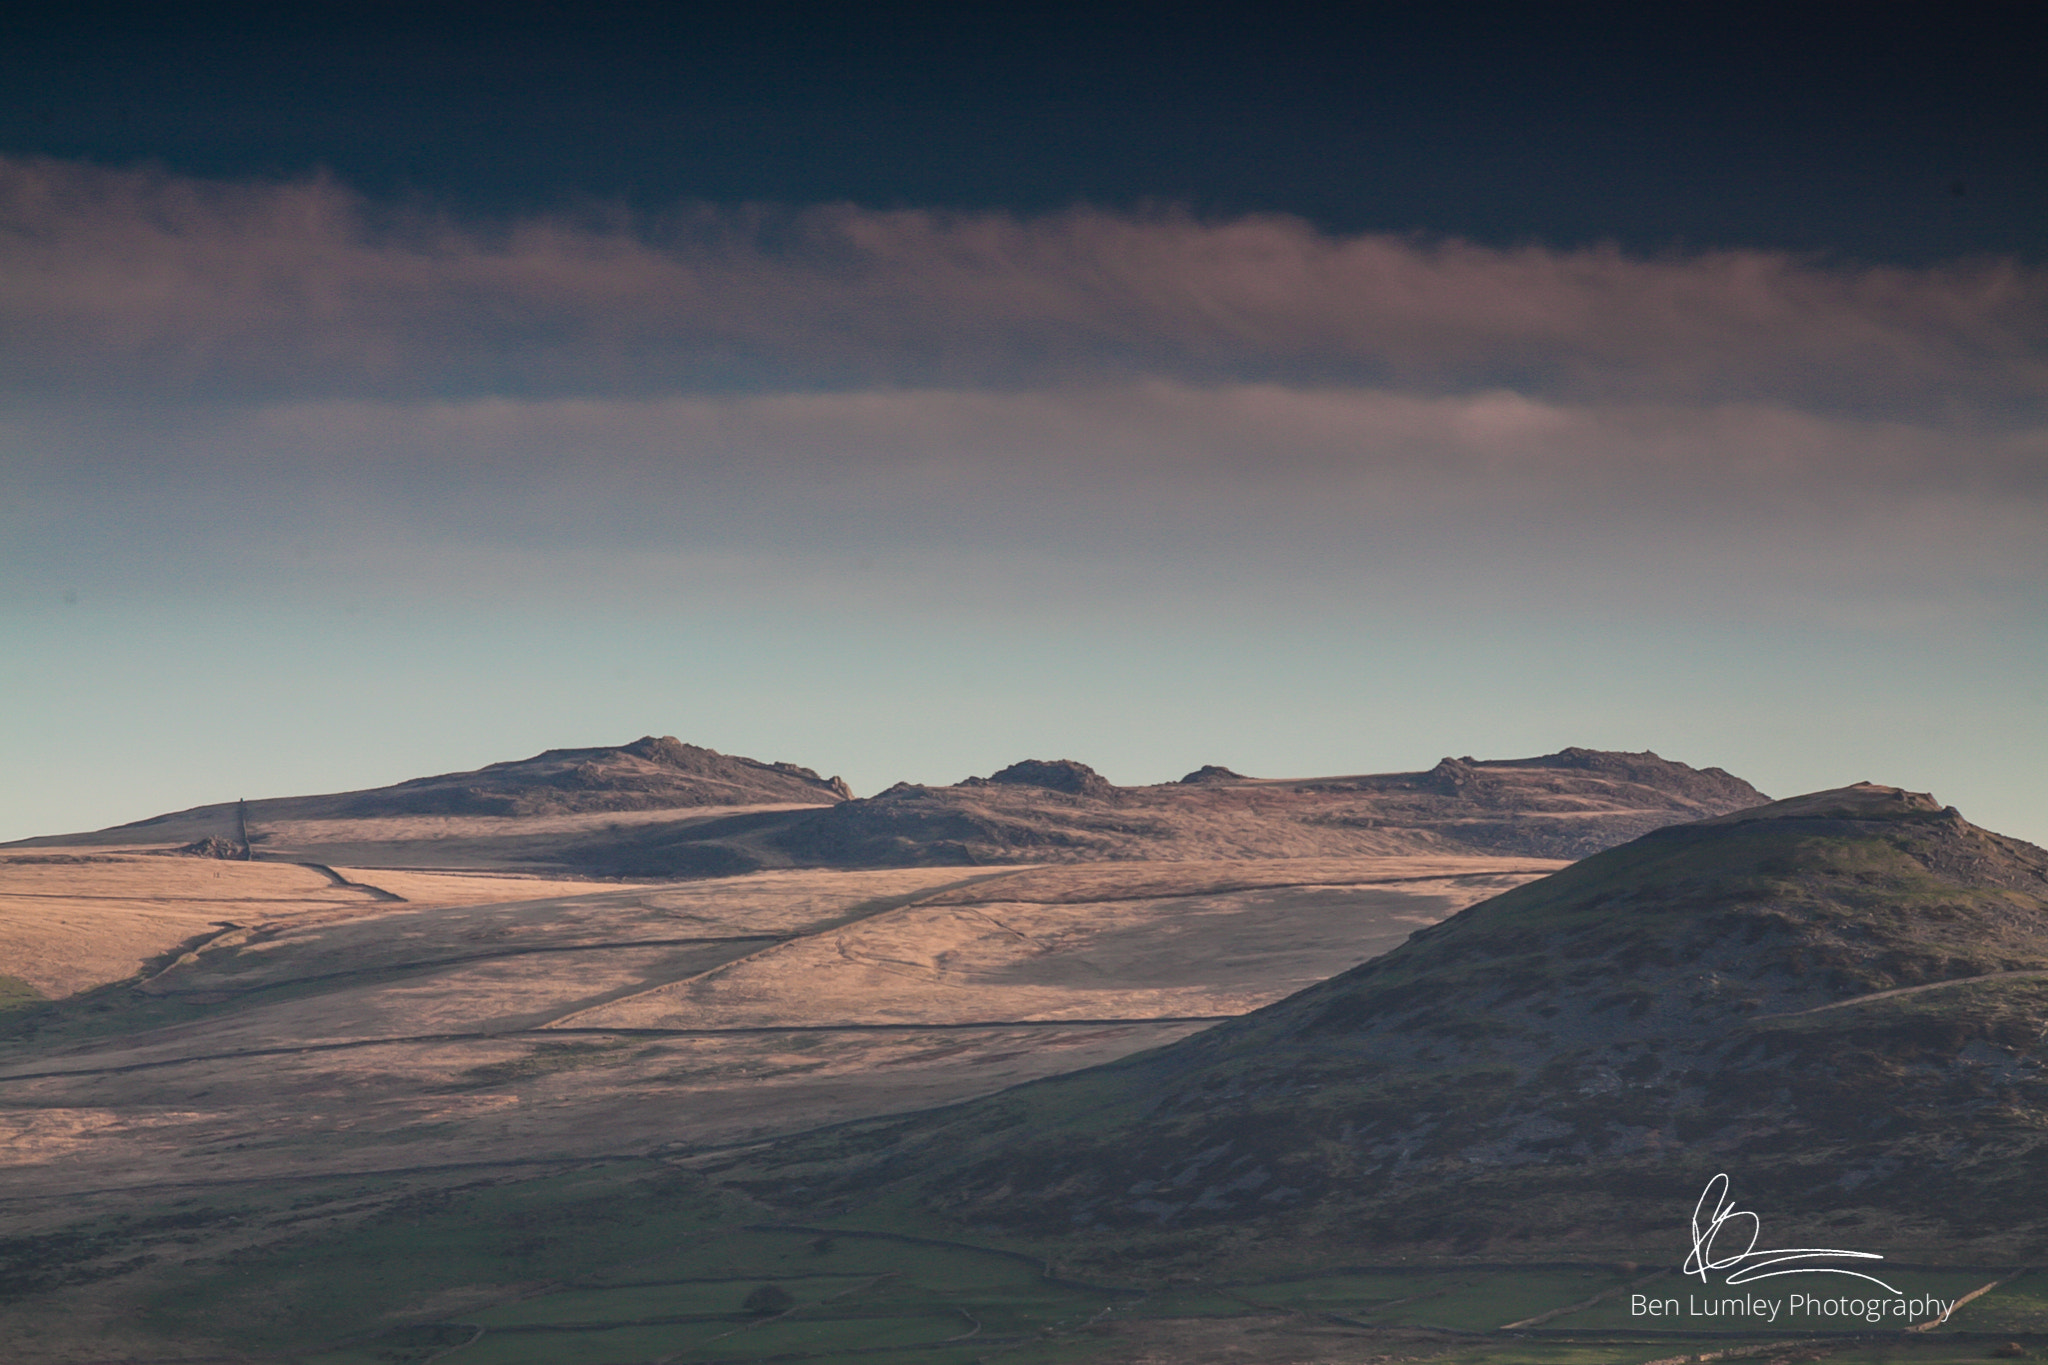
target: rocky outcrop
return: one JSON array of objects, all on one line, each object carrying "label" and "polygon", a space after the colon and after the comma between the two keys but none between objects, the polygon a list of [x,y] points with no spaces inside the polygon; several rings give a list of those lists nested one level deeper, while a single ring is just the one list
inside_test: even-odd
[{"label": "rocky outcrop", "polygon": [[182,855],[223,860],[241,860],[245,857],[243,847],[230,840],[217,836],[207,836],[173,850]]},{"label": "rocky outcrop", "polygon": [[1105,798],[1113,796],[1118,790],[1087,765],[1071,760],[1023,760],[992,774],[987,780],[990,784],[1036,787],[1072,795]]}]

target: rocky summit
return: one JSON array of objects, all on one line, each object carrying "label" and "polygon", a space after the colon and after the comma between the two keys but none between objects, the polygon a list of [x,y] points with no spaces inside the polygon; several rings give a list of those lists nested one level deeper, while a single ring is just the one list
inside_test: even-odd
[{"label": "rocky summit", "polygon": [[1079,1260],[1147,1255],[1197,1262],[1231,1248],[1286,1244],[1297,1254],[1546,1256],[1582,1252],[1676,1256],[1672,1218],[1715,1173],[1731,1172],[1750,1205],[1771,1209],[1773,1237],[1859,1238],[1890,1250],[1973,1248],[1987,1260],[2048,1254],[2048,918],[2048,852],[1977,828],[1927,795],[1861,784],[1655,831],[1465,910],[1362,966],[1178,1044],[965,1106],[796,1140],[734,1175],[761,1190],[777,1163],[802,1163],[812,1187],[843,1197],[880,1186],[961,1227],[1067,1239]]}]

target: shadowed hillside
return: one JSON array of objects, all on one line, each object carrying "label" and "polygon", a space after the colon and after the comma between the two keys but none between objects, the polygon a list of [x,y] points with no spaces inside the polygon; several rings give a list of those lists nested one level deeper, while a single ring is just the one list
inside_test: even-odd
[{"label": "shadowed hillside", "polygon": [[1772,1210],[1771,1237],[1808,1235],[2019,1258],[2048,1253],[2040,1191],[2048,1180],[2048,852],[1978,829],[1928,797],[1865,784],[1655,832],[1468,909],[1361,967],[1167,1048],[944,1112],[856,1126],[785,1146],[732,1172],[766,1197],[793,1178],[859,1204],[878,1183],[955,1227],[1066,1239],[1081,1258],[1142,1252],[1200,1262],[1226,1248],[1284,1244],[1292,1255],[1402,1249],[1542,1258],[1566,1249],[1679,1255],[1675,1220],[1712,1173],[1732,1170],[1744,1195]]},{"label": "shadowed hillside", "polygon": [[944,789],[901,784],[875,797],[787,819],[771,839],[798,862],[855,866],[1157,858],[1310,856],[1457,852],[1557,858],[1578,858],[1663,825],[1758,805],[1766,796],[1719,769],[1698,770],[1650,754],[1607,753],[1574,748],[1539,758],[1508,760],[1445,759],[1426,772],[1307,779],[1253,780],[1210,765],[1177,783],[1135,788],[1114,788],[1082,763],[1030,761]]}]

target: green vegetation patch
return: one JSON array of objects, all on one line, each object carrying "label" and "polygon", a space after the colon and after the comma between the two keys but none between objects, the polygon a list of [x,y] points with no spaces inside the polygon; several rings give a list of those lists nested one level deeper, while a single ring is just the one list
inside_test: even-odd
[{"label": "green vegetation patch", "polygon": [[[1581,1343],[1530,1341],[1513,1343],[1461,1343],[1428,1354],[1432,1365],[1641,1365],[1644,1361],[1713,1359],[1766,1365],[1824,1361],[1828,1365],[1979,1365],[1999,1357],[1993,1354],[1998,1344],[1979,1340],[1966,1342],[1927,1337],[1873,1341],[1809,1342],[1793,1337],[1758,1337],[1749,1342],[1732,1342],[1725,1338],[1624,1340]],[[2036,1346],[2024,1358],[2039,1359],[2048,1354]]]},{"label": "green vegetation patch", "polygon": [[1246,1299],[1292,1310],[1367,1317],[1445,1294],[1467,1282],[1468,1274],[1419,1272],[1342,1274],[1283,1280],[1235,1287]]},{"label": "green vegetation patch", "polygon": [[580,1331],[571,1336],[554,1333],[507,1333],[486,1331],[471,1344],[463,1347],[453,1358],[467,1365],[630,1365],[675,1356],[701,1342],[708,1334],[703,1328],[686,1326],[634,1326]]},{"label": "green vegetation patch", "polygon": [[[2036,1272],[2005,1283],[1962,1308],[1954,1319],[1959,1329],[1971,1331],[2010,1332],[2048,1334],[2048,1273]],[[2048,1349],[2040,1353],[2048,1357]]]},{"label": "green vegetation patch", "polygon": [[[1896,1332],[1930,1319],[1884,1315],[1875,1325],[1864,1317],[1792,1311],[1791,1296],[1800,1295],[1806,1300],[1891,1300],[1890,1292],[1866,1281],[1837,1274],[1786,1275],[1732,1287],[1674,1274],[1657,1279],[1587,1309],[1552,1320],[1544,1326],[1558,1329],[1613,1330],[1646,1329],[1758,1332],[1779,1334]],[[1981,1271],[1925,1271],[1869,1265],[1863,1269],[1897,1289],[1909,1300],[1931,1298],[1954,1302],[1996,1277]],[[1693,1313],[1728,1300],[1776,1302],[1780,1309],[1774,1321],[1767,1310],[1756,1315]],[[1635,1295],[1678,1306],[1678,1317],[1633,1312]],[[1954,1325],[1968,1328],[1972,1304],[1959,1311]]]},{"label": "green vegetation patch", "polygon": [[1261,1307],[1260,1291],[1256,1286],[1226,1289],[1195,1286],[1179,1286],[1145,1294],[1115,1306],[1115,1312],[1127,1318],[1150,1319],[1221,1318],[1252,1316],[1268,1310]]},{"label": "green vegetation patch", "polygon": [[646,1161],[622,1163],[518,1183],[489,1183],[409,1195],[347,1228],[288,1239],[169,1272],[145,1315],[145,1325],[167,1340],[223,1339],[243,1348],[315,1353],[328,1365],[407,1365],[457,1344],[463,1364],[538,1361],[575,1365],[670,1357],[679,1362],[764,1356],[835,1358],[835,1353],[917,1350],[922,1361],[943,1361],[950,1341],[1025,1343],[1081,1328],[1115,1297],[1046,1277],[1041,1264],[1012,1253],[877,1234],[747,1226],[745,1209],[692,1175]]},{"label": "green vegetation patch", "polygon": [[829,1275],[860,1276],[907,1275],[933,1287],[950,1288],[1033,1285],[1044,1279],[1038,1264],[1025,1259],[951,1244],[934,1245],[859,1229],[794,1229],[728,1228],[655,1256],[597,1271],[582,1280],[594,1286],[623,1286],[704,1280],[753,1282]]},{"label": "green vegetation patch", "polygon": [[855,1274],[834,1277],[764,1280],[748,1276],[607,1289],[575,1290],[543,1296],[465,1316],[464,1321],[491,1328],[589,1323],[637,1323],[693,1317],[725,1319],[747,1315],[746,1300],[763,1284],[772,1284],[790,1296],[796,1305],[816,1304],[846,1294],[869,1282],[874,1277]]},{"label": "green vegetation patch", "polygon": [[1443,1327],[1469,1331],[1490,1331],[1584,1299],[1613,1283],[1613,1277],[1593,1276],[1575,1270],[1533,1270],[1480,1273],[1457,1277],[1463,1282],[1440,1293],[1429,1293],[1411,1303],[1372,1316],[1375,1322]]},{"label": "green vegetation patch", "polygon": [[0,974],[0,1012],[31,1006],[44,1002],[46,998],[28,982],[16,977]]},{"label": "green vegetation patch", "polygon": [[146,1325],[172,1339],[223,1337],[255,1347],[305,1348],[417,1322],[439,1295],[501,1286],[508,1301],[538,1283],[571,1282],[591,1267],[655,1256],[681,1243],[700,1240],[732,1210],[698,1181],[653,1162],[630,1162],[515,1183],[487,1183],[409,1195],[348,1228],[264,1245],[174,1273],[150,1306]]}]

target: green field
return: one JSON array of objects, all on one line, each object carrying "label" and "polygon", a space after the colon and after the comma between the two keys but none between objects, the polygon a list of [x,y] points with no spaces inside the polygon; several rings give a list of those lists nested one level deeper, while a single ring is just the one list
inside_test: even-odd
[{"label": "green field", "polygon": [[[863,1359],[969,1363],[995,1349],[1045,1346],[1064,1334],[1085,1354],[1099,1344],[1080,1330],[1105,1307],[1102,1296],[1047,1283],[1030,1268],[1004,1257],[965,1250],[881,1246],[863,1239],[836,1239],[821,1251],[812,1235],[733,1231],[719,1243],[745,1275],[546,1290],[436,1324],[425,1325],[305,1358],[309,1365],[351,1365],[421,1359],[458,1343],[465,1365],[611,1365],[666,1357],[677,1362],[766,1359],[834,1359],[858,1352]],[[788,1306],[777,1311],[747,1311],[746,1300],[767,1284],[788,1295]],[[1081,1359],[1069,1349],[1056,1358]]]},{"label": "green field", "polygon": [[[1884,1317],[1876,1330],[1866,1320],[1838,1315],[1824,1316],[1816,1312],[1792,1315],[1788,1297],[1796,1293],[1825,1301],[1842,1298],[1890,1297],[1884,1291],[1865,1282],[1834,1275],[1783,1276],[1732,1288],[1703,1286],[1698,1279],[1671,1274],[1578,1312],[1562,1316],[1545,1325],[1561,1329],[1612,1330],[1706,1326],[1719,1330],[1751,1330],[1789,1335],[1814,1331],[1852,1332],[1874,1330],[1894,1331],[1917,1324],[1898,1317]],[[1758,1297],[1785,1305],[1777,1318],[1730,1318],[1702,1323],[1698,1318],[1660,1319],[1632,1312],[1635,1293],[1659,1300],[1677,1300],[1683,1310],[1693,1300]],[[1954,1302],[1998,1277],[1988,1272],[1889,1270],[1879,1267],[1871,1271],[1911,1300],[1929,1297]],[[1953,1321],[1958,1328],[1974,1328],[1979,1301],[1961,1307]]]},{"label": "green field", "polygon": [[0,974],[0,1012],[36,1005],[44,1001],[43,995],[27,982],[12,976]]},{"label": "green field", "polygon": [[[1425,1264],[1405,1268],[1262,1265],[1236,1276],[1227,1250],[1198,1265],[1069,1272],[1038,1259],[1027,1245],[943,1232],[875,1209],[805,1228],[766,1223],[762,1207],[660,1161],[626,1161],[525,1180],[491,1179],[384,1200],[361,1217],[317,1220],[373,1191],[355,1182],[208,1202],[188,1201],[148,1226],[160,1259],[130,1317],[167,1345],[203,1342],[303,1365],[620,1365],[659,1360],[678,1365],[777,1360],[1065,1365],[1144,1352],[1170,1360],[1191,1341],[1238,1339],[1291,1360],[1349,1341],[1363,1354],[1484,1365],[1633,1365],[1823,1333],[1829,1361],[1936,1364],[1985,1358],[2008,1334],[2048,1358],[2048,1274],[2024,1275],[1963,1307],[1949,1332],[1904,1337],[1889,1320],[1881,1338],[1864,1321],[1656,1321],[1630,1312],[1632,1292],[1674,1298],[1706,1292],[1693,1280],[1612,1264],[1531,1267]],[[1886,1269],[1884,1276],[1910,1295],[1956,1299],[1997,1277],[1996,1272]],[[174,1247],[265,1216],[292,1230],[239,1249],[178,1260]],[[1718,1294],[1787,1292],[1784,1280]],[[1560,1309],[1573,1309],[1512,1333],[1501,1328]]]},{"label": "green field", "polygon": [[[1397,1339],[1403,1356],[1474,1365],[1630,1365],[1740,1347],[1722,1328],[1746,1331],[1753,1345],[1828,1329],[1827,1360],[1926,1363],[1987,1359],[1985,1340],[1935,1334],[1874,1336],[1867,1322],[1713,1322],[1691,1339],[1672,1330],[1701,1323],[1643,1318],[1629,1311],[1632,1292],[1674,1298],[1704,1292],[1694,1280],[1609,1267],[1427,1267],[1326,1272],[1242,1280],[1219,1277],[1092,1287],[1057,1277],[1019,1250],[860,1228],[783,1228],[740,1222],[714,1192],[647,1161],[508,1185],[481,1185],[404,1205],[359,1227],[187,1274],[156,1302],[155,1323],[173,1338],[206,1326],[249,1348],[279,1351],[304,1365],[625,1365],[646,1361],[919,1361],[924,1365],[1087,1362],[1150,1330],[1252,1325],[1274,1341],[1307,1329]],[[2048,1331],[2048,1277],[2032,1274],[1984,1296],[1957,1314],[1959,1330]],[[1987,1282],[1986,1271],[1892,1271],[1887,1277],[1908,1293],[1953,1299]],[[1602,1301],[1509,1335],[1501,1327],[1604,1296]],[[467,1295],[467,1307],[432,1313],[436,1295]],[[1781,1298],[1786,1280],[1760,1290]]]},{"label": "green field", "polygon": [[[1959,1328],[1975,1331],[2048,1334],[2048,1273],[2033,1273],[2010,1280],[1961,1309],[1956,1319]],[[2040,1353],[2048,1357],[2048,1348]]]}]

